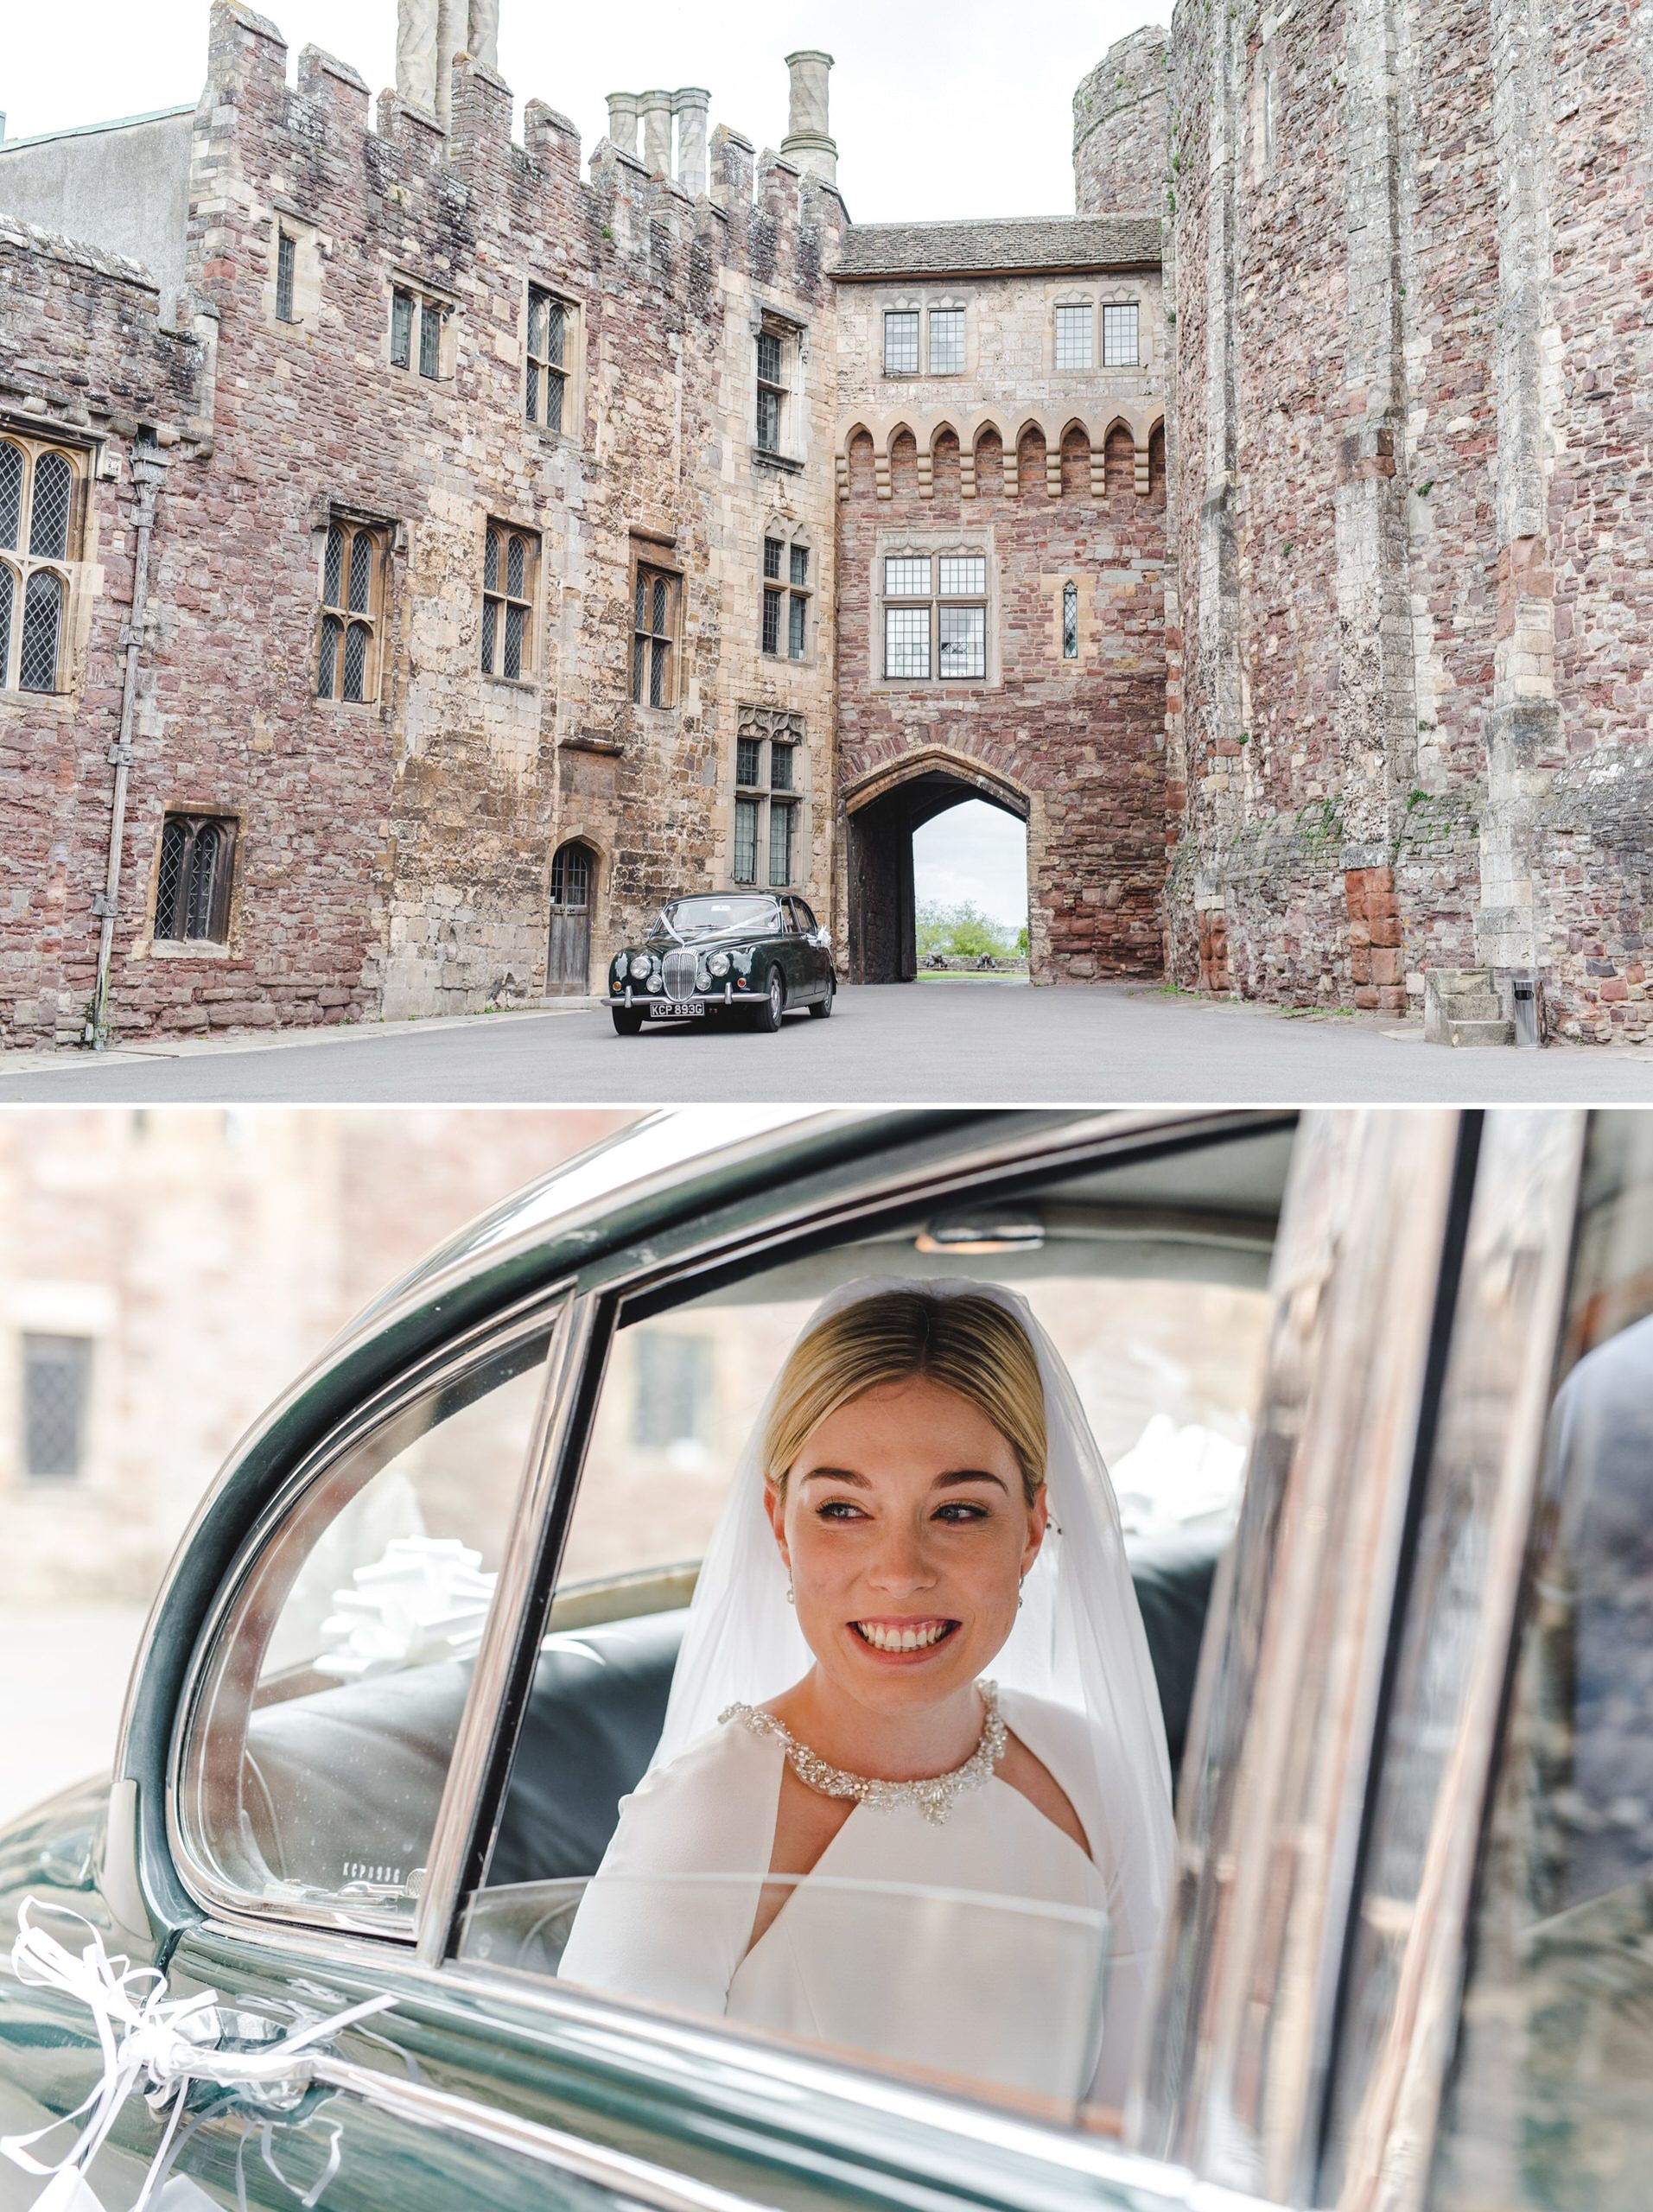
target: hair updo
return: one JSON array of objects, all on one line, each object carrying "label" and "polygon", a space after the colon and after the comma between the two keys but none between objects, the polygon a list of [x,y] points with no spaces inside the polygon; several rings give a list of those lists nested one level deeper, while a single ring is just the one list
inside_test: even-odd
[{"label": "hair updo", "polygon": [[1046,1477],[1046,1432],[1043,1388],[1033,1345],[1020,1320],[995,1300],[980,1293],[948,1296],[906,1290],[876,1293],[831,1313],[796,1344],[782,1371],[762,1441],[765,1477],[783,1495],[789,1472],[814,1429],[838,1409],[872,1389],[919,1376],[952,1391],[978,1410],[1002,1436],[1019,1462],[1027,1503],[1034,1504]]}]

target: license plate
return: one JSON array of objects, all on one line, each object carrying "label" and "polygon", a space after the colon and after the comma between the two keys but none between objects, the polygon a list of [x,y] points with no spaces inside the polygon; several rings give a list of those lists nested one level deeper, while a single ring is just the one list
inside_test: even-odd
[{"label": "license plate", "polygon": [[649,1018],[655,1019],[704,1017],[707,1010],[703,1003],[652,1002],[648,1008]]}]

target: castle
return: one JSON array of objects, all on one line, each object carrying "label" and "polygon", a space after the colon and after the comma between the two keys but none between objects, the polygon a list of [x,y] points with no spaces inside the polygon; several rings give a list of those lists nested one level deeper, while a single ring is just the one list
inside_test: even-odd
[{"label": "castle", "polygon": [[1026,821],[1034,981],[1138,977],[1318,1005],[1423,1010],[1442,1033],[1643,1037],[1650,835],[1647,249],[1650,54],[1580,0],[1532,35],[1532,0],[1321,0],[1228,13],[1196,0],[1115,48],[1075,93],[1073,217],[856,226],[838,192],[823,53],[791,55],[791,131],[772,154],[709,122],[702,87],[618,94],[588,163],[566,118],[531,100],[515,144],[491,8],[402,0],[395,93],[308,47],[291,79],[279,31],[237,0],[215,0],[204,93],[194,107],[0,148],[0,1042],[457,1012],[584,989],[664,896],[738,884],[785,886],[829,920],[852,979],[913,974],[912,830],[944,808],[980,796]]}]

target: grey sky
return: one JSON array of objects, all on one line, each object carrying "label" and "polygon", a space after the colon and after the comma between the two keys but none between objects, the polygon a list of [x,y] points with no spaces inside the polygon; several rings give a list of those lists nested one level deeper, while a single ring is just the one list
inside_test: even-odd
[{"label": "grey sky", "polygon": [[920,828],[914,836],[915,899],[951,906],[970,899],[984,913],[1014,931],[1027,921],[1026,825],[985,802],[972,800],[954,808]]},{"label": "grey sky", "polygon": [[[1169,22],[1170,0],[1097,0],[1084,7],[1043,7],[1010,35],[1001,0],[780,0],[689,6],[681,0],[633,0],[621,10],[501,0],[500,64],[518,100],[539,97],[575,119],[588,155],[605,127],[607,92],[697,84],[711,89],[713,123],[728,122],[760,146],[777,146],[786,128],[786,52],[820,46],[835,54],[831,123],[840,147],[840,183],[856,221],[1069,212],[1072,88],[1114,40],[1149,21]],[[194,101],[203,82],[207,0],[61,0],[51,10],[11,7],[0,56],[0,104],[14,137]],[[359,68],[376,91],[392,80],[396,0],[264,0],[295,56],[304,43],[317,43]]]}]

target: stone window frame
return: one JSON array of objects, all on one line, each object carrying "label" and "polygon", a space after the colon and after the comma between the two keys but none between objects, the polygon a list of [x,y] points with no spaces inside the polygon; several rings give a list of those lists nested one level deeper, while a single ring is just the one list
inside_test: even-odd
[{"label": "stone window frame", "polygon": [[[321,294],[321,244],[319,228],[292,207],[277,200],[269,225],[266,279],[262,291],[265,319],[288,333],[315,333],[319,324]],[[291,241],[292,250],[289,296],[285,303],[289,312],[283,314],[282,240]]]},{"label": "stone window frame", "polygon": [[[481,552],[477,666],[484,682],[512,689],[537,689],[544,538],[537,527],[517,522],[502,514],[491,512],[484,518]],[[518,660],[517,673],[506,672],[511,639],[511,614],[519,609],[522,618],[516,641]],[[512,554],[516,545],[524,548],[519,588],[512,577]]]},{"label": "stone window frame", "polygon": [[[807,414],[804,391],[805,365],[808,359],[808,326],[796,317],[762,301],[753,302],[749,319],[747,423],[753,465],[788,473],[801,473],[806,459]],[[773,447],[760,442],[760,411],[763,394],[778,391],[779,405]],[[779,344],[779,376],[772,379],[761,377],[761,339],[772,338]]]},{"label": "stone window frame", "polygon": [[[976,321],[974,295],[956,286],[909,287],[878,296],[879,375],[893,384],[936,380],[948,385],[969,379],[976,373]],[[963,315],[963,348],[961,366],[956,370],[933,370],[931,364],[931,317],[936,311],[957,311]],[[912,314],[918,316],[918,365],[913,370],[891,370],[887,365],[886,317],[893,314]]]},{"label": "stone window frame", "polygon": [[[729,877],[733,889],[753,892],[803,893],[804,878],[799,874],[799,855],[804,849],[809,799],[807,725],[802,711],[748,704],[737,707],[734,782],[730,817]],[[787,810],[791,821],[787,852],[790,870],[784,883],[772,880],[773,815],[778,804]],[[746,879],[738,874],[744,818],[751,821],[753,874]],[[788,780],[778,785],[773,781],[777,744],[787,752]],[[750,748],[755,748],[755,775],[743,773],[754,757]]]},{"label": "stone window frame", "polygon": [[[772,512],[765,522],[760,536],[759,647],[760,661],[798,666],[812,665],[816,657],[817,626],[816,607],[820,585],[816,563],[818,555],[814,536],[806,524],[789,517]],[[776,646],[772,650],[766,644],[768,603],[772,597],[779,602]],[[796,577],[796,553],[800,550],[805,555],[806,574],[802,581]],[[779,563],[772,574],[767,548],[773,543],[780,547]],[[791,644],[801,621],[801,649],[793,652]],[[795,610],[802,607],[801,619]]]},{"label": "stone window frame", "polygon": [[[632,537],[627,580],[627,697],[633,713],[639,715],[669,715],[678,709],[682,694],[682,643],[686,579],[673,542],[637,532]],[[662,696],[658,704],[639,694],[652,686],[656,656],[652,646],[660,639],[665,643]],[[657,580],[664,582],[667,594],[664,629],[653,628],[653,585]],[[641,583],[650,594],[645,609],[650,626],[645,631],[638,626],[639,590]],[[650,680],[645,686],[640,671],[646,666]],[[645,658],[642,650],[645,638],[650,649]]]},{"label": "stone window frame", "polygon": [[[0,696],[39,699],[65,696],[73,690],[73,642],[78,635],[87,573],[85,543],[95,448],[34,421],[27,425],[13,417],[0,416],[0,480],[16,484],[16,525],[0,530]],[[57,610],[50,683],[23,683],[23,655],[29,598],[36,576],[55,579]],[[35,490],[41,466],[51,456],[67,467],[70,476],[62,553],[35,553],[28,550],[34,535]],[[9,511],[10,496],[0,492],[0,500]],[[7,454],[19,458],[9,465]]]},{"label": "stone window frame", "polygon": [[[145,934],[137,950],[141,954],[166,958],[228,959],[239,956],[242,924],[242,902],[245,866],[246,817],[244,808],[181,795],[165,800],[155,837],[145,909]],[[214,888],[213,918],[216,934],[199,937],[162,937],[156,933],[162,864],[168,826],[178,820],[200,824],[211,822],[227,832],[228,855],[221,863],[222,875]]]},{"label": "stone window frame", "polygon": [[[407,378],[410,384],[435,386],[453,383],[456,370],[458,303],[454,296],[432,286],[423,279],[394,270],[385,281],[385,363],[393,376]],[[406,362],[397,360],[397,302],[404,296],[413,302]],[[426,321],[432,314],[437,318],[436,365],[434,373],[423,368]]]},{"label": "stone window frame", "polygon": [[[524,279],[519,320],[519,340],[523,366],[522,399],[525,423],[550,440],[579,443],[583,418],[584,391],[585,308],[582,301],[562,284],[531,274]],[[533,309],[537,297],[561,308],[563,318],[562,359],[560,365],[549,363],[547,355],[536,356],[531,349]],[[561,374],[563,384],[561,423],[555,429],[545,420],[546,403],[542,395],[537,413],[530,402],[531,370],[536,365]]]},{"label": "stone window frame", "polygon": [[[991,525],[962,531],[880,531],[875,537],[869,596],[871,616],[868,664],[878,671],[869,681],[873,692],[954,696],[962,690],[995,690],[1002,687],[1002,667],[1000,639],[1001,591],[994,534]],[[985,608],[983,671],[981,675],[943,677],[940,672],[940,607],[943,604],[978,605]],[[922,606],[930,607],[930,674],[926,676],[885,675],[887,607]],[[983,594],[944,594],[940,588],[940,560],[950,557],[986,558],[986,588]],[[931,588],[926,595],[885,593],[887,560],[925,557],[931,562]]]},{"label": "stone window frame", "polygon": [[[331,709],[359,707],[372,709],[379,703],[384,683],[384,650],[391,562],[397,526],[387,518],[340,505],[329,507],[324,526],[318,529],[317,625],[312,658],[314,698],[316,705]],[[360,698],[346,697],[346,652],[352,628],[367,632],[366,670]],[[353,606],[357,543],[369,545],[366,605]],[[330,621],[340,626],[333,651],[330,689],[323,690],[322,659]],[[336,533],[340,541],[339,598],[327,596],[332,543]]]}]

